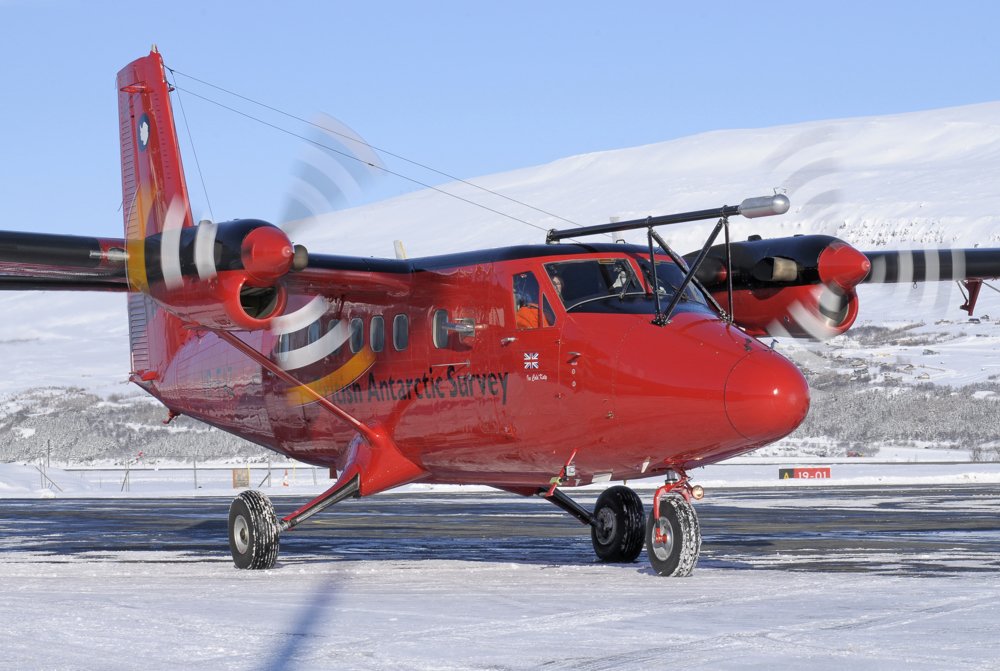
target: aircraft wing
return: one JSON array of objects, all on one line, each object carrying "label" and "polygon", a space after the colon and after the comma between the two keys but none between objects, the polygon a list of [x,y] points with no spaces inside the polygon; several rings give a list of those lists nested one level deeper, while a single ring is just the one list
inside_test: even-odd
[{"label": "aircraft wing", "polygon": [[862,252],[871,261],[871,270],[863,283],[898,283],[973,280],[991,279],[1000,277],[1000,249],[978,248],[965,249],[916,250],[908,251],[892,250],[870,251]]},{"label": "aircraft wing", "polygon": [[117,239],[21,232],[0,231],[0,290],[66,290],[127,291],[125,241]]},{"label": "aircraft wing", "polygon": [[[984,280],[1000,277],[1000,249],[883,250],[860,252],[844,241],[825,235],[807,235],[769,239],[753,238],[731,244],[732,272],[727,272],[725,244],[709,248],[695,276],[720,304],[727,305],[729,282],[733,290],[733,310],[737,323],[753,335],[763,334],[824,339],[844,332],[852,326],[858,314],[857,285],[864,283],[902,283],[958,281],[966,287],[966,303],[960,307],[972,316]],[[688,263],[694,263],[699,253],[684,256]]]},{"label": "aircraft wing", "polygon": [[[52,290],[127,291],[125,241],[121,239],[6,231],[0,231],[0,290]],[[308,267],[302,271],[288,274],[283,281],[289,288],[309,293],[370,300],[380,297],[397,298],[409,295],[412,266],[409,261],[315,254],[310,254]]]},{"label": "aircraft wing", "polygon": [[286,275],[285,285],[292,289],[335,297],[343,295],[349,298],[360,298],[376,302],[380,298],[398,298],[410,295],[412,274],[415,270],[411,262],[404,260],[328,255],[310,253],[308,266],[304,270]]}]

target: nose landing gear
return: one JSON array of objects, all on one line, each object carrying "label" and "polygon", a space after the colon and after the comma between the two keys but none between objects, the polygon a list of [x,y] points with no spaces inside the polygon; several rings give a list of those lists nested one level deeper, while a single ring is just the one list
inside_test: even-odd
[{"label": "nose landing gear", "polygon": [[681,471],[679,477],[671,473],[664,485],[657,489],[654,495],[653,510],[647,521],[645,539],[648,558],[654,570],[661,576],[684,577],[691,575],[699,557],[701,544],[700,527],[696,513],[690,502],[692,498],[699,499],[704,495],[700,486],[691,486],[687,475]]},{"label": "nose landing gear", "polygon": [[691,501],[701,499],[705,493],[700,486],[691,486],[686,474],[671,471],[664,485],[657,489],[653,501],[653,509],[648,517],[644,513],[642,501],[634,491],[621,485],[608,488],[599,496],[592,514],[558,489],[538,490],[537,494],[545,498],[591,527],[592,544],[600,561],[629,563],[636,559],[645,545],[650,563],[655,572],[661,576],[682,577],[691,575],[698,560],[701,544],[700,525]]}]

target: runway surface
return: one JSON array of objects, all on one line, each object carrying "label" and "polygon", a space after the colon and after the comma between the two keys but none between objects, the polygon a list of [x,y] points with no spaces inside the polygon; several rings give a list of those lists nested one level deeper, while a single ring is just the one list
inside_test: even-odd
[{"label": "runway surface", "polygon": [[[1000,494],[995,486],[972,485],[943,487],[827,487],[715,490],[697,506],[704,536],[700,568],[882,573],[897,575],[948,575],[1000,571]],[[491,493],[393,493],[344,502],[282,537],[279,566],[349,560],[451,560],[554,565],[583,565],[595,562],[588,529],[544,500]],[[74,557],[87,561],[133,561],[148,561],[148,552],[181,560],[228,561],[226,533],[229,498],[189,498],[181,499],[106,499],[0,500],[0,553],[30,552],[38,560]],[[274,499],[279,515],[299,507],[304,499],[281,497]],[[589,508],[597,494],[587,491],[578,498]]]}]

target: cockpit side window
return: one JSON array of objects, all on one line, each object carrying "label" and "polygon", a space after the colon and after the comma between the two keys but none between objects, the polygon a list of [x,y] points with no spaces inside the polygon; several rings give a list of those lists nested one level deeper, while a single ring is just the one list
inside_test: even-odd
[{"label": "cockpit side window", "polygon": [[540,318],[539,301],[540,291],[537,279],[532,272],[526,272],[513,275],[513,287],[515,314],[515,323],[518,329],[529,329],[538,328],[541,323]]},{"label": "cockpit side window", "polygon": [[548,299],[547,295],[543,294],[542,297],[542,313],[545,326],[554,326],[556,323],[556,315]]}]

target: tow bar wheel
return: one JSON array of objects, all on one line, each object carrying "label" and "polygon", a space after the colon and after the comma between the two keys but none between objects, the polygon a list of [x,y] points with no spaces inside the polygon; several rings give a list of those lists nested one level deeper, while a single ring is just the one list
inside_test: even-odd
[{"label": "tow bar wheel", "polygon": [[275,564],[279,548],[279,526],[273,507],[269,499],[263,493],[248,490],[239,494],[232,502],[229,515],[229,543],[235,566],[241,569],[271,569]]},{"label": "tow bar wheel", "polygon": [[654,570],[661,576],[684,577],[691,575],[698,559],[701,543],[700,527],[694,507],[682,498],[677,496],[664,496],[660,503],[660,517],[656,520],[651,512],[648,518],[646,528],[646,547],[649,560]]}]

